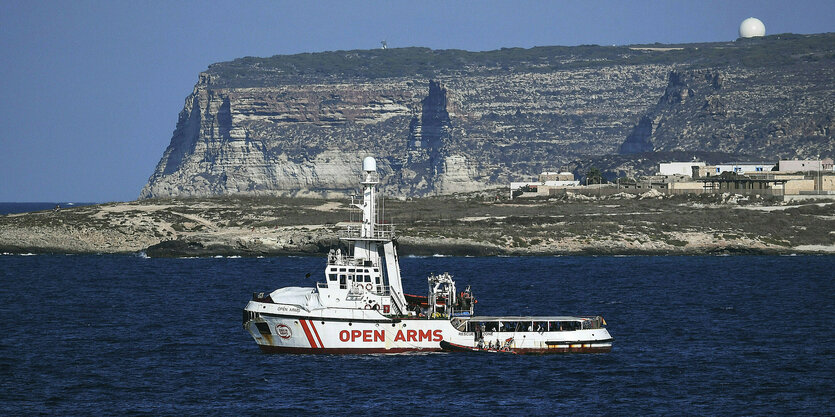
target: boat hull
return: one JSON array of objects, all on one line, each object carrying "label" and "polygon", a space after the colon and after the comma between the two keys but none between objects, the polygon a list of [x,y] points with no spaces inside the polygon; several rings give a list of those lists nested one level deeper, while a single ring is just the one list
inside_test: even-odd
[{"label": "boat hull", "polygon": [[[411,319],[390,319],[365,311],[356,312],[349,310],[344,312],[346,317],[323,317],[327,310],[306,315],[290,315],[255,313],[263,308],[254,304],[250,314],[245,314],[244,326],[264,353],[340,354],[402,353],[409,352],[432,352],[441,351],[440,341],[444,341],[468,348],[476,348],[477,341],[474,332],[459,331],[449,320]],[[611,351],[613,341],[604,327],[600,329],[552,332],[482,332],[485,343],[513,340],[509,347],[516,353],[526,354],[579,353],[602,353]]]}]

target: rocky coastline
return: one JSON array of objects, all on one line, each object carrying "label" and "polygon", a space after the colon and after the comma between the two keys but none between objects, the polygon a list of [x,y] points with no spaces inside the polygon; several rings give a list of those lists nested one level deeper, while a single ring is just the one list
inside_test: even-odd
[{"label": "rocky coastline", "polygon": [[[655,192],[603,196],[571,194],[545,199],[508,200],[496,197],[496,191],[452,196],[386,201],[386,216],[397,225],[399,250],[404,255],[498,256],[561,255],[679,255],[835,253],[835,201],[793,205],[761,198],[730,195],[668,196]],[[159,257],[322,255],[338,245],[338,232],[350,218],[350,208],[344,201],[277,197],[219,197],[198,199],[157,199],[96,205],[0,216],[0,253],[137,254]]]}]

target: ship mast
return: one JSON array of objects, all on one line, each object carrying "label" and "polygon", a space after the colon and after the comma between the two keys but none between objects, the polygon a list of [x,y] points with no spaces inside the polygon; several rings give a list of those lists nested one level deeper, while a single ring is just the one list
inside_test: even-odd
[{"label": "ship mast", "polygon": [[355,242],[354,257],[357,259],[364,259],[379,263],[379,257],[377,249],[377,245],[374,239],[383,236],[376,236],[376,185],[380,182],[376,170],[376,162],[374,158],[370,157],[366,157],[363,161],[363,166],[364,178],[361,182],[364,188],[362,201],[357,203],[351,202],[353,206],[361,210],[362,214],[362,222],[359,231],[359,238]]},{"label": "ship mast", "polygon": [[376,170],[376,161],[371,157],[366,157],[363,162],[363,170],[365,174],[365,179],[360,183],[364,186],[363,199],[362,205],[356,205],[363,211],[363,222],[361,230],[361,237],[368,238],[374,237],[374,232],[376,220],[376,186],[379,182]]},{"label": "ship mast", "polygon": [[[379,178],[376,170],[376,160],[372,157],[366,157],[363,161],[363,178],[360,183],[364,186],[362,202],[352,202],[352,205],[362,211],[362,222],[358,231],[349,231],[343,239],[354,243],[353,258],[358,261],[368,262],[372,265],[384,266],[385,274],[392,304],[397,314],[406,314],[406,303],[401,281],[399,261],[394,244],[394,231],[392,227],[377,223],[377,194],[376,187],[379,182]],[[380,250],[382,245],[382,252],[382,260]]]}]

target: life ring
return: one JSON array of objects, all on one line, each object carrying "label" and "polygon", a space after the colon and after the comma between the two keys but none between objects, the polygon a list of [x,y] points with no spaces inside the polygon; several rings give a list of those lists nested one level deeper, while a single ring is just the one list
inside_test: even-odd
[{"label": "life ring", "polygon": [[367,283],[369,284],[366,284],[365,288],[367,289],[365,290],[371,291],[373,289],[373,285],[371,283]]},{"label": "life ring", "polygon": [[365,310],[370,310],[371,308],[371,304],[366,304],[364,307]]}]

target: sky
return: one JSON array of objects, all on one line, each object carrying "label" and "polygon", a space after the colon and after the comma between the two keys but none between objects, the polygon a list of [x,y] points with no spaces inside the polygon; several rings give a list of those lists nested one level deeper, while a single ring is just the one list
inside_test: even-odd
[{"label": "sky", "polygon": [[137,0],[65,1],[1,0],[0,9],[0,202],[99,202],[135,200],[169,144],[179,113],[199,76],[210,64],[246,56],[267,56],[322,51],[378,48],[384,39],[390,48],[414,46],[479,51],[510,47],[593,44],[608,45],[726,41],[737,39],[739,22],[752,15],[765,23],[767,34],[834,32],[835,0],[760,1],[606,1],[246,1],[141,1]]}]

